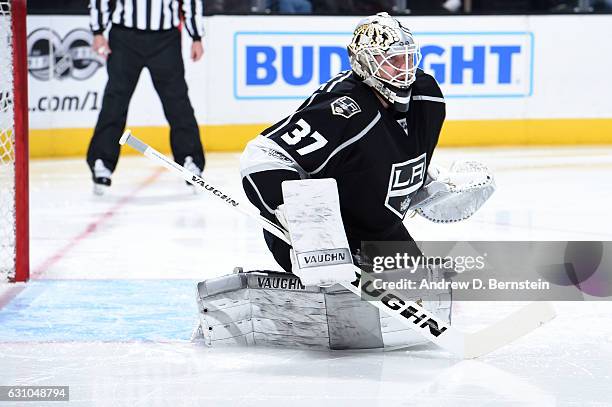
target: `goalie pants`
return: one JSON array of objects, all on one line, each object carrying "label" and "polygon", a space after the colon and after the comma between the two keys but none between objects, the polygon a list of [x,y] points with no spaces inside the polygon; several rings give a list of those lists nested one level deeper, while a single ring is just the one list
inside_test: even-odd
[{"label": "goalie pants", "polygon": [[[250,202],[257,207],[263,217],[278,225],[274,211],[283,201],[281,185],[283,181],[300,179],[299,174],[293,171],[277,170],[270,170],[248,174],[242,179],[243,187],[246,195]],[[350,248],[355,258],[361,247],[362,240],[415,242],[401,222],[398,222],[397,227],[379,236],[365,239],[347,234]],[[285,271],[291,273],[292,269],[290,257],[290,246],[286,243],[272,234],[264,230],[263,232],[265,241],[276,261]],[[405,250],[411,255],[421,255],[420,251],[413,245],[408,245]]]},{"label": "goalie pants", "polygon": [[160,98],[165,116],[170,126],[170,143],[175,162],[183,164],[187,156],[191,156],[194,162],[200,169],[204,169],[205,159],[198,127],[188,95],[188,89],[184,77],[184,66],[182,57],[180,32],[176,29],[164,31],[142,31],[113,25],[109,34],[109,46],[112,51],[107,60],[108,81],[104,93],[101,109],[87,155],[88,167],[93,168],[95,160],[102,159],[106,167],[114,172],[120,152],[119,140],[125,128],[129,103],[141,73],[145,67],[149,70],[154,87]]}]

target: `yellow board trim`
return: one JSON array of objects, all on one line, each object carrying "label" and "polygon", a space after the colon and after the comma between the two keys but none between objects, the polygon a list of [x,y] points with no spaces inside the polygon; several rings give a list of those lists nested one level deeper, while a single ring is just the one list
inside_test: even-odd
[{"label": "yellow board trim", "polygon": [[[446,121],[440,139],[439,146],[455,147],[562,145],[591,145],[612,144],[612,119],[536,119],[532,120],[476,120]],[[92,133],[91,128],[72,128],[70,129],[30,130],[30,156],[34,158],[85,156]],[[267,124],[248,124],[244,125],[211,125],[199,126],[206,151],[242,151],[247,143],[269,125]],[[170,153],[169,136],[169,127],[131,127],[133,133],[154,148],[164,153]],[[124,148],[122,154],[135,154],[135,150]]]},{"label": "yellow board trim", "polygon": [[441,146],[461,147],[470,146],[498,146],[589,145],[612,144],[612,119],[533,119],[529,120],[481,120],[449,121],[445,122],[440,141]]}]

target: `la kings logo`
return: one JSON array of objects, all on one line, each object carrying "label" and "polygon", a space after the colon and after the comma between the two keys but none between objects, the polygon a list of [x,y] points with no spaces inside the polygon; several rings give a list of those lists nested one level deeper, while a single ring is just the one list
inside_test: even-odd
[{"label": "la kings logo", "polygon": [[425,177],[426,163],[426,153],[423,153],[421,156],[401,163],[396,163],[392,165],[388,189],[385,206],[402,219],[407,211],[410,204],[410,195],[417,191],[422,186]]},{"label": "la kings logo", "polygon": [[331,103],[332,114],[342,116],[346,118],[349,118],[357,113],[361,112],[360,106],[351,98],[347,96],[342,96]]},{"label": "la kings logo", "polygon": [[408,133],[408,127],[407,123],[406,118],[401,118],[403,119],[397,120],[397,122],[402,128],[407,135]]}]

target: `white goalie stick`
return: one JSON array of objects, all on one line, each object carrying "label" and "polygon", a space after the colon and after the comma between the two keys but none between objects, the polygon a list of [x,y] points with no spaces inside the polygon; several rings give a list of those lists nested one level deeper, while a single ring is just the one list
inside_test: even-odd
[{"label": "white goalie stick", "polygon": [[[465,333],[453,327],[415,302],[403,300],[384,290],[377,290],[376,301],[369,301],[382,312],[398,320],[411,329],[416,331],[435,344],[461,358],[475,358],[493,351],[511,342],[532,331],[555,317],[555,312],[550,302],[532,302],[497,322],[474,333]],[[131,134],[130,130],[126,130],[119,141],[121,145],[127,144],[156,162],[182,176],[184,180],[209,193],[212,197],[249,216],[259,223],[264,229],[291,245],[283,229],[263,217],[252,207],[246,207],[226,193],[149,146]],[[356,279],[351,283],[341,284],[356,295],[361,296],[361,269],[355,266]]]}]

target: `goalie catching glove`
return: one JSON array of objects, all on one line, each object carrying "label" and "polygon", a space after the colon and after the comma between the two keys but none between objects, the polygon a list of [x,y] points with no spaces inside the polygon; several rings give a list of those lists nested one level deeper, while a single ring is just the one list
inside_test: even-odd
[{"label": "goalie catching glove", "polygon": [[431,166],[428,170],[428,182],[417,192],[412,200],[409,208],[416,211],[420,215],[433,222],[440,223],[458,222],[470,217],[488,200],[496,188],[493,176],[484,164],[472,161],[461,161],[454,163],[448,171]]}]

